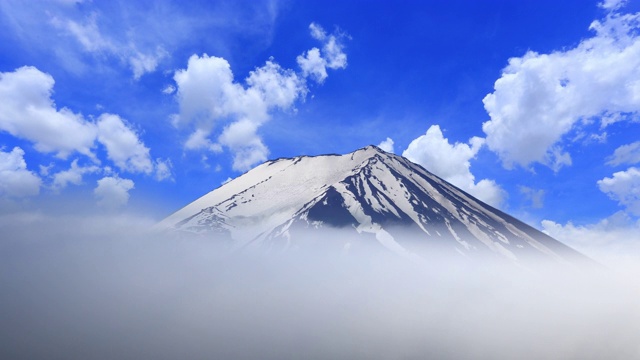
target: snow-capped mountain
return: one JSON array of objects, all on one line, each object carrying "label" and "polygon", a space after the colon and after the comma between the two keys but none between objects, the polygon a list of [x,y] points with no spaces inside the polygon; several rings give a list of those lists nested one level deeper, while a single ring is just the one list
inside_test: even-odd
[{"label": "snow-capped mountain", "polygon": [[[553,259],[563,262],[583,258],[580,254],[543,233],[508,215],[482,202],[401,156],[387,153],[375,146],[369,146],[345,155],[302,156],[268,161],[205,195],[168,217],[158,225],[162,228],[198,234],[215,239],[226,239],[235,247],[265,247],[271,249],[283,249],[301,247],[309,239],[337,243],[343,251],[352,251],[359,246],[375,246],[408,257],[418,256],[435,247],[470,256],[485,254],[497,255],[513,261],[532,257]],[[336,236],[336,227],[349,236]]]}]

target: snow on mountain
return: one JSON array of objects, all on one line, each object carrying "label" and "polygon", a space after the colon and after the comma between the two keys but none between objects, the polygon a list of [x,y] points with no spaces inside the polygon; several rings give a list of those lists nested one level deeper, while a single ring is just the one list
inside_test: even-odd
[{"label": "snow on mountain", "polygon": [[[208,237],[227,239],[236,247],[262,247],[282,249],[299,247],[311,236],[327,242],[336,241],[345,252],[356,246],[378,245],[405,257],[420,257],[431,248],[446,249],[467,256],[482,254],[496,255],[514,261],[532,257],[568,262],[582,257],[579,253],[520,221],[480,201],[401,156],[387,153],[375,146],[368,146],[349,154],[339,155],[305,156],[268,161],[205,195],[165,219],[158,225],[162,228],[197,234]],[[351,235],[337,241],[331,230],[338,228]]]}]

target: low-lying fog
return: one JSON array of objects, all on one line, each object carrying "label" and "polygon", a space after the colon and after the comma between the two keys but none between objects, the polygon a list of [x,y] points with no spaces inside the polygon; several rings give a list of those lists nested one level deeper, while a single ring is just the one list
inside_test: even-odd
[{"label": "low-lying fog", "polygon": [[611,268],[573,269],[543,265],[538,269],[524,269],[504,264],[462,262],[457,259],[440,258],[422,263],[371,253],[312,256],[311,252],[231,254],[208,240],[167,237],[148,230],[154,221],[127,216],[7,215],[0,220],[0,358],[7,359],[240,359],[627,359],[640,358],[640,266],[619,271]]}]

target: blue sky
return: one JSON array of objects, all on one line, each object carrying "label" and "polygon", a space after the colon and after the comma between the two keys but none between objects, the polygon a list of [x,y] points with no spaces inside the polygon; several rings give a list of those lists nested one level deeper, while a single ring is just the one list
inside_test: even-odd
[{"label": "blue sky", "polygon": [[144,211],[159,219],[267,159],[307,154],[346,153],[372,143],[406,156],[476,196],[578,247],[637,240],[640,227],[640,12],[639,1],[392,1],[248,1],[156,2],[56,0],[32,2],[5,0],[0,2],[0,200],[3,214],[69,209],[78,204],[97,211]]}]

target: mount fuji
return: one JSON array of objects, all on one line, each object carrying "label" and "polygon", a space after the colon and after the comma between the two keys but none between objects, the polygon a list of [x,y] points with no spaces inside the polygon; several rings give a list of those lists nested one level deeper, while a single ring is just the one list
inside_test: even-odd
[{"label": "mount fuji", "polygon": [[424,258],[436,249],[469,258],[488,255],[519,263],[533,259],[546,259],[554,262],[569,263],[587,259],[583,255],[543,233],[505,213],[484,203],[405,158],[382,150],[374,145],[343,155],[299,156],[268,161],[217,188],[171,215],[158,224],[160,228],[199,236],[227,243],[233,248],[262,248],[270,251],[303,248],[310,244],[330,244],[345,252],[354,252],[361,248],[373,248],[411,258]]}]

